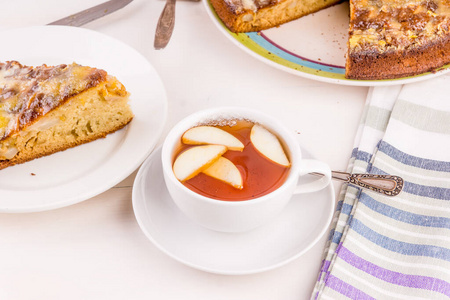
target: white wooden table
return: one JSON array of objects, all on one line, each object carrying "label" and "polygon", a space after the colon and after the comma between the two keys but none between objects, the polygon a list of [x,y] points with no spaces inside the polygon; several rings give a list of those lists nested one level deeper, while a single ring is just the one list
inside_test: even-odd
[{"label": "white wooden table", "polygon": [[[93,198],[72,206],[45,212],[18,214],[0,214],[0,299],[197,299],[274,299],[293,300],[308,299],[314,285],[326,236],[322,237],[314,247],[298,259],[277,269],[252,275],[228,276],[208,273],[188,267],[170,258],[155,247],[143,234],[134,217],[131,200],[135,172],[115,187]],[[84,26],[127,43],[146,57],[159,73],[167,91],[169,114],[159,144],[172,126],[183,117],[200,109],[221,105],[237,105],[257,108],[280,119],[291,129],[297,132],[302,145],[318,159],[325,161],[335,170],[345,170],[353,145],[353,141],[369,88],[342,86],[309,80],[272,68],[243,52],[222,35],[210,21],[203,4],[181,1],[177,2],[175,31],[167,48],[159,51],[153,49],[153,37],[158,17],[165,3],[160,0],[136,0],[122,10]],[[27,0],[16,0],[2,2],[0,30],[45,24],[102,2],[97,0],[58,1],[54,0],[35,1]],[[340,185],[334,182],[337,194]]]}]

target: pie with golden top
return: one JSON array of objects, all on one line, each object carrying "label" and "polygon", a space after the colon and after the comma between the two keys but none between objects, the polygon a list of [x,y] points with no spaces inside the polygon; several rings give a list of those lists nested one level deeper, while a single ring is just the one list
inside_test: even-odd
[{"label": "pie with golden top", "polygon": [[25,66],[15,61],[11,61],[4,63],[0,63],[0,169],[25,162],[95,140],[124,127],[132,120],[133,114],[128,102],[129,94],[125,88],[115,77],[108,75],[106,71],[76,64],[52,66],[43,65],[35,67]]},{"label": "pie with golden top", "polygon": [[[450,0],[350,0],[350,13],[349,36],[346,58],[346,77],[352,79],[389,79],[410,76],[436,70],[450,62]],[[210,0],[213,7],[219,17],[232,32],[241,32],[258,31],[274,27],[341,2],[341,0]]]},{"label": "pie with golden top", "polygon": [[450,62],[450,0],[350,0],[350,24],[348,48],[346,67],[346,77],[358,79],[387,79],[414,75],[434,70]]}]

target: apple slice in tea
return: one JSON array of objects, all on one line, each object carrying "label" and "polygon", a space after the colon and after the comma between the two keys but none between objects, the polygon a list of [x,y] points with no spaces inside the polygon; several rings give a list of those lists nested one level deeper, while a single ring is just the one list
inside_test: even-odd
[{"label": "apple slice in tea", "polygon": [[173,165],[173,171],[177,179],[182,182],[187,180],[195,176],[207,168],[216,161],[227,151],[227,147],[220,145],[206,145],[202,146],[198,146],[190,148],[180,154],[176,159]]},{"label": "apple slice in tea", "polygon": [[265,128],[259,125],[254,125],[251,130],[250,139],[256,150],[265,157],[270,160],[282,166],[289,167],[290,163],[280,142],[277,137]]},{"label": "apple slice in tea", "polygon": [[206,169],[202,172],[209,176],[222,181],[238,189],[243,189],[243,180],[240,172],[236,166],[228,159],[224,157],[220,157],[219,159]]},{"label": "apple slice in tea", "polygon": [[243,143],[239,139],[235,137],[231,134],[219,128],[211,126],[200,126],[191,128],[184,133],[182,137],[182,142],[186,144],[196,145],[205,144],[215,144],[222,145],[226,146],[229,150],[238,151],[242,151],[244,147]]}]

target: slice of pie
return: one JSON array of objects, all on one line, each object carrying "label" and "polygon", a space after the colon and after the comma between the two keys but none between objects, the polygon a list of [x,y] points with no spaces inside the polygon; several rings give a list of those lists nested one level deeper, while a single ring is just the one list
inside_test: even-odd
[{"label": "slice of pie", "polygon": [[325,8],[343,1],[341,0],[251,0],[210,0],[213,7],[219,17],[230,30],[235,33],[242,32],[258,31],[268,29],[318,11]]},{"label": "slice of pie", "polygon": [[129,94],[121,83],[114,77],[109,75],[103,70],[79,65],[74,63],[69,65],[48,66],[44,65],[36,67],[24,66],[14,60],[6,63],[0,63],[0,169],[25,162],[101,138],[124,127],[132,120],[133,114],[128,103]]},{"label": "slice of pie", "polygon": [[[450,0],[350,0],[350,18],[348,48],[346,56],[346,77],[353,79],[389,79],[415,75],[435,70],[450,63]],[[210,0],[213,7],[226,26],[233,32],[241,32],[258,31],[271,28],[340,2],[335,0]]]}]

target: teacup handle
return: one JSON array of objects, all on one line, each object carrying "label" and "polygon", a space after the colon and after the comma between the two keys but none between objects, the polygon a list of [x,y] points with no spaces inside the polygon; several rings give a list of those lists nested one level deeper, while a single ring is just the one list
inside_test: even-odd
[{"label": "teacup handle", "polygon": [[308,193],[318,191],[324,188],[330,184],[331,178],[331,171],[329,166],[325,163],[317,160],[311,159],[301,159],[301,165],[299,173],[299,177],[313,172],[323,174],[324,176],[309,183],[302,184],[298,184],[293,194],[304,193]]}]

